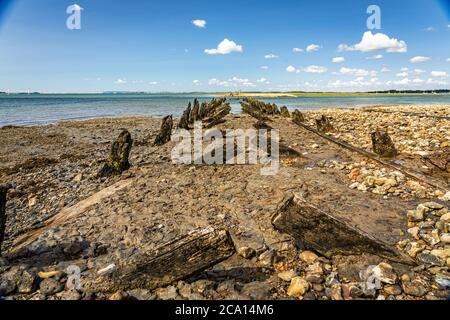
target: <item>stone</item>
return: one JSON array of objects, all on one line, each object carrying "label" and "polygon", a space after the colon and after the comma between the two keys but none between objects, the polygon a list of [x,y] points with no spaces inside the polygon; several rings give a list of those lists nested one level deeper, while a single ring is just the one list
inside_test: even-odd
[{"label": "stone", "polygon": [[170,286],[166,288],[160,288],[156,290],[156,294],[159,300],[174,300],[178,297],[177,288],[173,286]]},{"label": "stone", "polygon": [[57,277],[61,277],[62,273],[61,271],[51,271],[47,272],[39,272],[38,274],[39,278],[43,279],[47,279]]},{"label": "stone", "polygon": [[278,277],[284,281],[289,282],[291,282],[292,279],[298,276],[298,274],[293,270],[289,270],[284,272],[278,273]]},{"label": "stone", "polygon": [[104,177],[122,173],[130,168],[129,158],[133,142],[131,135],[127,130],[124,130],[119,136],[117,140],[113,144],[111,150],[110,155],[106,163],[103,167],[99,173],[99,177]]},{"label": "stone", "polygon": [[1,279],[0,277],[0,297],[5,296],[7,296],[15,292],[16,288],[17,287],[15,282],[13,280],[9,279]]},{"label": "stone", "polygon": [[288,296],[293,297],[299,298],[303,297],[310,287],[310,285],[307,281],[300,277],[294,277],[296,278],[292,279],[291,283],[287,291]]},{"label": "stone", "polygon": [[440,237],[440,241],[446,244],[450,244],[450,233],[444,233],[446,234],[442,234]]},{"label": "stone", "polygon": [[450,201],[450,192],[449,190],[446,194],[439,198],[439,200],[446,201]]},{"label": "stone", "polygon": [[265,283],[261,282],[250,282],[252,283],[245,284],[242,289],[241,293],[247,296],[252,300],[268,300],[270,297],[270,291],[272,290],[271,286]]},{"label": "stone", "polygon": [[46,295],[52,295],[60,292],[63,291],[64,287],[60,282],[56,280],[51,278],[48,278],[43,280],[40,284],[40,293]]},{"label": "stone", "polygon": [[76,301],[80,300],[82,296],[81,295],[77,290],[72,289],[72,290],[63,291],[60,295],[60,299],[66,301]]},{"label": "stone", "polygon": [[172,115],[171,115],[164,118],[163,117],[161,128],[159,133],[154,142],[154,145],[159,146],[161,146],[169,142],[170,143],[173,126],[173,119]]},{"label": "stone", "polygon": [[421,253],[417,255],[417,260],[421,263],[428,266],[443,266],[444,262],[439,258],[436,256],[431,254]]},{"label": "stone", "polygon": [[402,292],[402,290],[400,286],[398,285],[385,285],[383,289],[386,294],[389,295],[395,295],[393,296],[400,295]]},{"label": "stone", "polygon": [[268,250],[266,251],[260,255],[258,259],[260,263],[264,266],[269,267],[271,267],[276,259],[276,253],[272,250]]},{"label": "stone", "polygon": [[240,247],[237,251],[240,256],[246,259],[251,259],[256,253],[256,252],[253,248],[249,247]]},{"label": "stone", "polygon": [[435,246],[436,244],[440,243],[440,239],[439,235],[438,230],[434,230],[431,232],[422,232],[420,233],[420,237],[427,242],[427,244],[431,246]]},{"label": "stone", "polygon": [[21,275],[18,284],[18,292],[22,294],[29,294],[33,293],[36,289],[37,277],[35,273],[31,271],[27,270],[25,270]]},{"label": "stone", "polygon": [[447,214],[442,215],[440,219],[442,221],[446,222],[450,222],[450,213],[445,213]]},{"label": "stone", "polygon": [[334,129],[333,125],[331,123],[330,119],[324,115],[322,115],[321,118],[317,119],[316,120],[316,124],[318,131],[326,133],[329,132],[333,131]]},{"label": "stone", "polygon": [[111,301],[116,301],[127,300],[129,296],[128,293],[127,293],[123,291],[117,291],[117,292],[110,296],[109,299]]},{"label": "stone", "polygon": [[411,242],[406,246],[405,250],[409,256],[413,257],[414,258],[421,252],[424,250],[425,250],[426,246],[424,245],[422,245],[416,242]]},{"label": "stone", "polygon": [[351,284],[342,284],[341,289],[342,287],[342,296],[344,300],[352,300],[361,297],[363,294],[362,290],[360,289],[358,285],[354,283],[349,283]]},{"label": "stone", "polygon": [[387,263],[381,263],[374,268],[372,270],[373,275],[379,279],[382,283],[390,284],[392,285],[396,283],[397,281],[397,275],[391,265]]},{"label": "stone", "polygon": [[402,284],[402,288],[404,292],[405,293],[412,296],[417,297],[422,297],[426,295],[427,291],[427,289],[422,282],[418,280],[414,280],[410,282],[403,282]]},{"label": "stone", "polygon": [[337,301],[343,300],[341,285],[337,284],[335,286],[334,284],[331,288],[327,288],[326,291],[327,296],[332,300]]},{"label": "stone", "polygon": [[418,210],[410,210],[407,212],[407,216],[408,220],[412,222],[416,222],[423,221],[424,217],[423,212]]},{"label": "stone", "polygon": [[79,174],[78,174],[74,177],[73,181],[77,183],[80,183],[83,179],[83,174],[81,173]]},{"label": "stone", "polygon": [[414,227],[407,230],[407,231],[414,239],[419,240],[420,238],[419,239],[419,234],[420,228],[418,227]]},{"label": "stone", "polygon": [[313,263],[319,258],[318,255],[311,251],[302,251],[299,256],[301,260],[305,262],[305,263],[309,265]]},{"label": "stone", "polygon": [[445,207],[441,204],[434,202],[426,202],[428,203],[424,203],[423,206],[432,210],[439,210],[444,208]]},{"label": "stone", "polygon": [[450,257],[450,248],[446,248],[448,249],[436,249],[431,251],[431,254],[445,261],[446,259]]},{"label": "stone", "polygon": [[372,134],[372,141],[373,151],[377,154],[383,157],[391,158],[396,157],[398,153],[396,148],[391,138],[386,131],[380,130],[382,129],[378,129],[373,133]]}]

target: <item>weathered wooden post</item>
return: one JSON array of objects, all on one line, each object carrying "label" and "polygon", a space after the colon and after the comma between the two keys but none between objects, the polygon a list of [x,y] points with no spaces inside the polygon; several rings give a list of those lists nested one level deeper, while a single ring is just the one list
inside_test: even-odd
[{"label": "weathered wooden post", "polygon": [[296,109],[292,114],[292,121],[296,124],[304,123],[305,121],[304,115],[298,110]]},{"label": "weathered wooden post", "polygon": [[162,126],[161,127],[160,132],[156,138],[154,144],[158,146],[161,146],[167,143],[171,140],[172,131],[173,127],[173,119],[172,115],[165,117],[162,122]]},{"label": "weathered wooden post", "polygon": [[116,174],[120,174],[124,171],[128,170],[131,166],[129,162],[129,157],[131,150],[133,142],[131,135],[127,130],[124,130],[119,136],[117,140],[113,143],[110,155],[106,163],[99,173],[100,176],[108,176]]},{"label": "weathered wooden post", "polygon": [[319,119],[316,119],[316,121],[317,129],[321,132],[329,132],[334,130],[334,129],[329,118],[324,115],[321,115],[323,116]]},{"label": "weathered wooden post", "polygon": [[372,137],[373,150],[375,153],[383,157],[393,158],[394,157],[398,154],[394,144],[391,138],[386,131],[380,130],[382,129],[378,129],[372,134],[371,139]]},{"label": "weathered wooden post", "polygon": [[285,118],[290,118],[291,116],[291,115],[287,107],[286,106],[282,106],[284,107],[281,107],[281,116]]},{"label": "weathered wooden post", "polygon": [[0,257],[2,252],[1,249],[5,234],[6,222],[7,219],[6,214],[6,199],[8,188],[8,186],[4,185],[0,185]]}]

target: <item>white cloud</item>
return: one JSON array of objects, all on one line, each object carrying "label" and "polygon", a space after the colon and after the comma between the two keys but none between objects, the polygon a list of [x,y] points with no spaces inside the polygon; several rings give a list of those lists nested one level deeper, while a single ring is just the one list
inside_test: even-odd
[{"label": "white cloud", "polygon": [[411,58],[409,61],[414,64],[426,62],[432,59],[429,57],[421,56],[418,56]]},{"label": "white cloud", "polygon": [[293,66],[291,65],[287,67],[286,70],[287,72],[292,73],[296,72],[298,70]]},{"label": "white cloud", "polygon": [[329,70],[325,67],[313,65],[312,65],[302,69],[300,69],[304,72],[309,73],[324,73],[328,71]]},{"label": "white cloud", "polygon": [[375,60],[382,59],[383,57],[383,55],[381,54],[377,54],[379,55],[374,55],[366,58],[366,59],[371,60]]},{"label": "white cloud", "polygon": [[207,84],[212,85],[223,87],[255,87],[256,85],[252,83],[249,79],[243,79],[238,77],[234,77],[225,81],[221,81],[215,78],[209,80]]},{"label": "white cloud", "polygon": [[259,79],[256,81],[259,83],[267,84],[270,84],[270,82],[265,78],[263,77]]},{"label": "white cloud", "polygon": [[409,72],[399,72],[401,73],[397,73],[396,76],[399,77],[405,78],[406,77],[409,75]]},{"label": "white cloud", "polygon": [[338,46],[339,51],[356,51],[367,52],[379,50],[386,50],[386,52],[391,52],[402,53],[407,52],[407,45],[405,41],[399,40],[388,36],[382,33],[372,34],[372,31],[368,31],[363,34],[361,42],[351,46],[344,44]]},{"label": "white cloud", "polygon": [[223,54],[221,55],[229,54],[233,52],[243,52],[243,47],[240,45],[238,45],[233,41],[226,39],[224,39],[218,46],[216,49],[206,49],[205,52],[207,54],[212,55]]},{"label": "white cloud", "polygon": [[309,44],[311,45],[307,46],[306,51],[309,52],[314,52],[319,50],[320,48],[320,46],[316,44]]},{"label": "white cloud", "polygon": [[126,84],[127,82],[127,80],[125,79],[117,79],[117,80],[113,82],[116,84]]},{"label": "white cloud", "polygon": [[444,78],[448,77],[448,76],[447,72],[441,71],[432,71],[431,73],[432,77],[439,78]]},{"label": "white cloud", "polygon": [[155,81],[152,82],[149,82],[149,85],[156,85],[159,83]]},{"label": "white cloud", "polygon": [[199,28],[205,28],[207,24],[208,23],[204,20],[198,19],[197,20],[193,20],[192,23],[195,26]]},{"label": "white cloud", "polygon": [[200,80],[193,80],[193,85],[197,86],[201,86],[202,84]]},{"label": "white cloud", "polygon": [[424,31],[431,32],[435,31],[437,30],[433,27],[431,26],[426,28],[425,27]]},{"label": "white cloud", "polygon": [[333,63],[341,63],[345,62],[345,58],[343,57],[336,57],[332,59]]},{"label": "white cloud", "polygon": [[385,67],[384,66],[381,70],[382,73],[392,72],[391,71],[389,68]]},{"label": "white cloud", "polygon": [[429,78],[426,83],[432,85],[447,85],[450,84],[446,81],[441,80],[439,79],[435,79]]},{"label": "white cloud", "polygon": [[371,71],[363,69],[349,68],[342,67],[337,74],[349,76],[364,77],[371,75],[370,76],[374,77],[378,74],[377,73],[376,71]]},{"label": "white cloud", "polygon": [[268,66],[261,66],[261,69],[266,70],[270,69],[269,68]]},{"label": "white cloud", "polygon": [[448,57],[447,62],[450,62],[450,58],[449,59]]},{"label": "white cloud", "polygon": [[419,84],[421,84],[425,82],[423,79],[417,78],[413,80],[412,83]]},{"label": "white cloud", "polygon": [[268,54],[263,57],[266,59],[274,59],[278,58],[278,56],[274,54]]},{"label": "white cloud", "polygon": [[293,48],[293,52],[295,53],[299,53],[304,52],[304,49],[298,48]]},{"label": "white cloud", "polygon": [[424,71],[426,70],[419,69],[415,69],[414,72],[415,75],[420,75],[426,72]]}]

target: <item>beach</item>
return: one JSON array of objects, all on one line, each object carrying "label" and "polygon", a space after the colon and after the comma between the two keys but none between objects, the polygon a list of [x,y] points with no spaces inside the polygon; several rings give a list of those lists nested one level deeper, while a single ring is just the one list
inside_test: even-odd
[{"label": "beach", "polygon": [[[450,104],[435,104],[336,109],[302,110],[305,126],[298,125],[290,118],[274,115],[267,124],[280,131],[280,170],[275,176],[260,175],[261,165],[178,165],[171,162],[172,141],[162,146],[151,144],[160,130],[161,119],[157,117],[131,116],[73,121],[61,121],[47,125],[27,126],[5,126],[0,129],[0,184],[10,184],[6,209],[8,217],[3,251],[6,257],[0,265],[2,279],[12,280],[1,288],[6,299],[99,299],[158,299],[163,300],[262,299],[347,300],[370,299],[403,300],[421,299],[426,300],[447,299],[446,283],[450,280],[449,238],[450,176],[448,154],[450,147]],[[97,278],[99,273],[113,263],[119,264],[140,252],[151,252],[194,230],[211,227],[229,232],[237,251],[232,257],[192,276],[152,290],[141,288],[97,291],[88,284]],[[386,241],[382,245],[406,260],[392,258],[376,253],[378,242],[367,252],[325,254],[299,245],[294,233],[282,231],[273,218],[290,194],[314,207],[319,207],[325,212],[337,212],[342,221],[355,221],[358,230],[364,230],[366,214],[377,224],[373,237]],[[339,145],[314,131],[316,119],[324,115],[329,118],[333,128],[326,136],[367,152],[372,152],[371,135],[378,127],[388,132],[399,153],[389,162],[379,161]],[[108,157],[112,143],[125,128],[134,140],[130,158],[131,168],[120,175],[99,178],[98,173]],[[257,120],[246,114],[228,114],[217,129],[252,129]],[[80,266],[82,283],[90,290],[65,290],[62,285],[67,281],[67,266]],[[381,282],[374,287],[369,287],[363,273],[374,266],[381,275]],[[87,199],[87,205],[79,212],[72,209]],[[65,212],[77,213],[70,220],[61,216]],[[34,278],[27,287],[25,276]],[[107,195],[101,193],[112,186]]]}]

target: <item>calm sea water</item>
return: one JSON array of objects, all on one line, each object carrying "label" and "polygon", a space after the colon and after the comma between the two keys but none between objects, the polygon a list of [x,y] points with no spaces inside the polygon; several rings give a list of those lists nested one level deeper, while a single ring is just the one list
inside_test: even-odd
[{"label": "calm sea water", "polygon": [[[29,125],[48,124],[63,120],[87,119],[91,118],[136,115],[154,116],[158,117],[171,114],[176,117],[180,116],[190,101],[197,97],[201,102],[211,99],[212,95],[170,94],[127,95],[107,94],[90,94],[85,95],[0,95],[0,126],[11,125]],[[281,106],[286,104],[290,109],[311,110],[329,107],[347,108],[352,107],[380,105],[425,104],[450,104],[450,95],[432,95],[388,96],[346,97],[310,97],[267,99],[261,99],[267,102],[273,102]],[[234,114],[240,112],[239,99],[232,99],[231,102]]]}]

